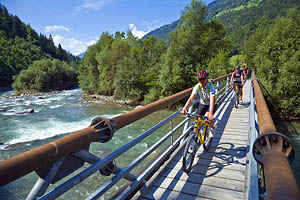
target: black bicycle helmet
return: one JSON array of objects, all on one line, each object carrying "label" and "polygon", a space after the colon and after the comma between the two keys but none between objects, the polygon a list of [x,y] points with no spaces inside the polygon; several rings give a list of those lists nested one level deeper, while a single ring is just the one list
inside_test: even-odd
[{"label": "black bicycle helmet", "polygon": [[234,69],[240,69],[240,66],[238,65],[234,67],[236,68]]},{"label": "black bicycle helmet", "polygon": [[206,79],[207,78],[209,74],[207,70],[200,70],[197,74],[197,79],[200,80],[198,79],[202,80],[200,79]]}]

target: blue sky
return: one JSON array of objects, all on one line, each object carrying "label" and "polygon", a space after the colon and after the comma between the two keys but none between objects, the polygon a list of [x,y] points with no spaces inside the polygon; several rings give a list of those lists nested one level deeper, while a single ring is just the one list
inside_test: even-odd
[{"label": "blue sky", "polygon": [[[192,0],[25,0],[0,0],[0,3],[6,7],[11,14],[16,15],[25,23],[30,25],[37,33],[41,33],[47,35],[51,34],[56,45],[61,44],[63,48],[75,55],[79,54],[86,51],[87,46],[96,43],[102,32],[107,31],[112,34],[117,31],[124,32],[131,30],[135,36],[141,38],[144,34],[161,26],[172,22],[179,19],[181,11],[184,9],[185,5],[189,4]],[[207,4],[214,0],[204,0],[203,2]]]}]

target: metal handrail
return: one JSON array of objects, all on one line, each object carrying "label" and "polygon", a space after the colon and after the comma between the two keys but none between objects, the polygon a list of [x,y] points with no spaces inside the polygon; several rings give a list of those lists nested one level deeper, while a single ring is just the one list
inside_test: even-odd
[{"label": "metal handrail", "polygon": [[[92,122],[91,126],[54,141],[21,154],[0,162],[0,186],[7,184],[31,172],[44,167],[61,158],[73,152],[75,152],[85,148],[92,142],[106,142],[110,140],[114,131],[121,128],[150,114],[182,99],[188,96],[193,88],[188,89],[145,106],[113,118],[110,121],[96,118]],[[109,130],[108,126],[112,126]]]},{"label": "metal handrail", "polygon": [[265,178],[267,195],[267,199],[274,200],[284,199],[295,200],[300,198],[300,192],[294,176],[289,163],[291,163],[294,157],[295,153],[292,144],[289,139],[284,135],[277,132],[263,95],[260,89],[258,81],[253,72],[252,75],[253,78],[252,83],[254,88],[254,92],[259,126],[259,137],[255,141],[253,147],[253,153],[254,157],[259,164],[263,166],[264,174]]}]

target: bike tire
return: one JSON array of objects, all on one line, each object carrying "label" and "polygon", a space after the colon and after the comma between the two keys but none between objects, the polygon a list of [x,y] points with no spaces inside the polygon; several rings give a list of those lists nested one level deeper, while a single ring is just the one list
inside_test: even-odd
[{"label": "bike tire", "polygon": [[189,173],[191,170],[194,159],[196,152],[196,141],[194,133],[191,133],[188,138],[187,142],[185,146],[183,157],[183,171],[187,173]]},{"label": "bike tire", "polygon": [[235,93],[235,107],[237,110],[238,106],[238,98],[239,98],[236,92]]},{"label": "bike tire", "polygon": [[212,139],[213,138],[209,137],[209,133],[211,132],[211,129],[207,127],[206,130],[206,132],[204,136],[204,141],[203,146],[204,150],[208,150],[210,147],[212,143]]}]

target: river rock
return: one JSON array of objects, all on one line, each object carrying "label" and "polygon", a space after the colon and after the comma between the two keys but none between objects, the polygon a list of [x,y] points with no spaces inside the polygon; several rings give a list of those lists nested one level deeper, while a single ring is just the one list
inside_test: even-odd
[{"label": "river rock", "polygon": [[34,109],[28,109],[30,110],[26,110],[21,112],[16,112],[16,114],[23,114],[30,113],[34,113]]}]

